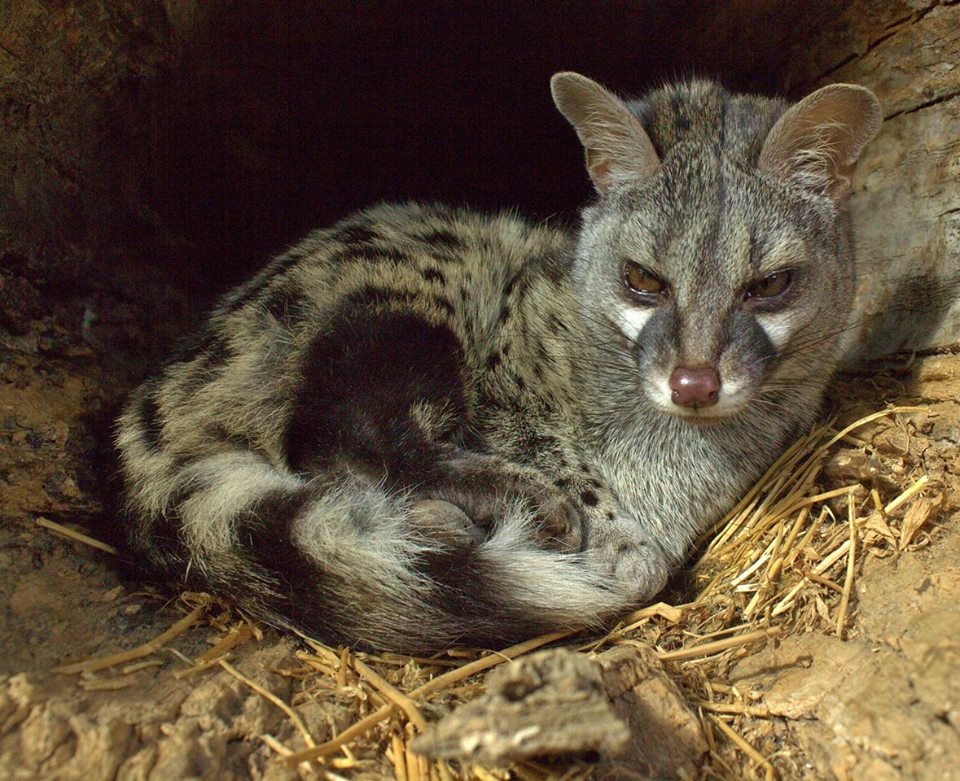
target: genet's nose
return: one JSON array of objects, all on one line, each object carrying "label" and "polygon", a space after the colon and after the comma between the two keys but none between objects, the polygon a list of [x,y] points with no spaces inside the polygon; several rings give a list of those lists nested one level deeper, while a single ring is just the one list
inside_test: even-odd
[{"label": "genet's nose", "polygon": [[681,366],[676,368],[671,375],[669,385],[672,391],[672,400],[674,404],[685,407],[694,408],[711,406],[717,403],[721,385],[719,376],[715,368],[707,367],[690,368]]}]

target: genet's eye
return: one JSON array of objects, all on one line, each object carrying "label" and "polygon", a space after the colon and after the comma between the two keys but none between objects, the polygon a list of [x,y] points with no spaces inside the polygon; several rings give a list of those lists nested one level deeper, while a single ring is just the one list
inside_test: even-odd
[{"label": "genet's eye", "polygon": [[658,296],[666,293],[667,287],[663,281],[647,269],[632,261],[625,261],[623,271],[623,280],[627,287],[634,293],[649,296]]},{"label": "genet's eye", "polygon": [[793,273],[789,270],[782,270],[769,275],[755,282],[748,287],[744,297],[746,300],[753,299],[769,299],[777,297],[785,293],[789,288],[793,280]]}]

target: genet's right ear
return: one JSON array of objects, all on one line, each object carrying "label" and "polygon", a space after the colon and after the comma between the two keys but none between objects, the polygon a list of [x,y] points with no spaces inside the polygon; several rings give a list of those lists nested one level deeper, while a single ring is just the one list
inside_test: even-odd
[{"label": "genet's right ear", "polygon": [[789,181],[798,186],[835,199],[841,198],[850,188],[852,174],[861,152],[878,131],[883,120],[879,102],[871,91],[861,86],[849,84],[832,84],[818,90],[788,109],[769,132],[759,158],[760,169]]},{"label": "genet's right ear", "polygon": [[551,91],[556,106],[574,128],[585,149],[587,170],[597,190],[603,194],[615,186],[640,182],[655,174],[660,162],[652,143],[641,123],[624,102],[596,82],[574,72],[560,72],[551,78]]}]

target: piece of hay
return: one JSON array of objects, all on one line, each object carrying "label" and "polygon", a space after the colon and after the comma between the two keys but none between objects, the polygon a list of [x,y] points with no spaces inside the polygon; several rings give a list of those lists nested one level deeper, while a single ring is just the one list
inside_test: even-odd
[{"label": "piece of hay", "polygon": [[149,656],[180,635],[200,620],[207,610],[208,603],[205,600],[167,630],[148,642],[136,648],[102,657],[96,657],[61,666],[55,671],[66,674],[74,674],[86,672],[95,672]]},{"label": "piece of hay", "polygon": [[299,715],[286,703],[274,694],[260,685],[255,681],[244,675],[222,658],[218,663],[220,667],[243,683],[265,699],[284,712],[302,736],[307,746],[311,748],[317,746],[311,734]]},{"label": "piece of hay", "polygon": [[117,555],[119,552],[117,548],[80,532],[76,531],[56,522],[50,520],[44,517],[40,517],[36,519],[36,524],[66,538],[79,542],[112,555]]}]

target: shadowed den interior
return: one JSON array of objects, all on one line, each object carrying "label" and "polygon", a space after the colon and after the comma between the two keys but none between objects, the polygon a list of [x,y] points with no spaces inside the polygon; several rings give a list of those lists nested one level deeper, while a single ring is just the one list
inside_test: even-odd
[{"label": "shadowed den interior", "polygon": [[[571,217],[591,193],[576,139],[550,102],[549,75],[560,69],[579,69],[614,88],[634,94],[678,75],[712,75],[734,89],[776,93],[783,90],[785,47],[773,43],[745,49],[750,27],[746,11],[731,5],[728,18],[695,3],[548,4],[459,4],[455,12],[445,3],[351,3],[216,4],[197,24],[179,66],[162,74],[143,96],[149,116],[146,163],[144,196],[166,231],[186,238],[182,256],[160,259],[178,273],[198,275],[213,288],[236,281],[265,257],[317,225],[327,224],[354,209],[380,200],[435,200],[490,210],[513,208],[534,218]],[[801,14],[813,15],[817,8],[784,9],[772,3],[754,5],[783,36]]]}]

